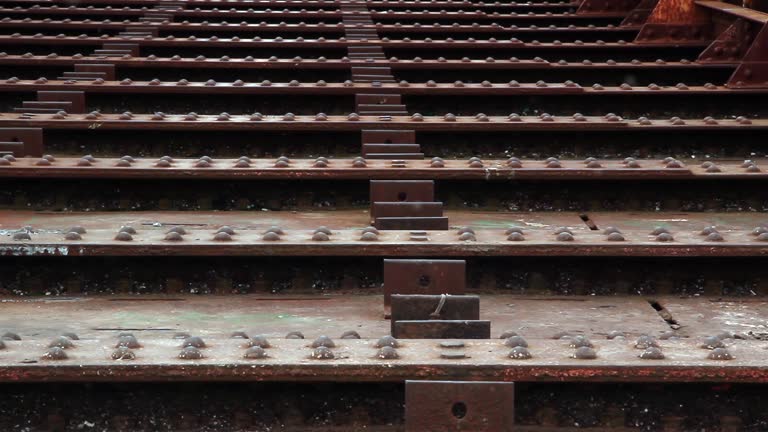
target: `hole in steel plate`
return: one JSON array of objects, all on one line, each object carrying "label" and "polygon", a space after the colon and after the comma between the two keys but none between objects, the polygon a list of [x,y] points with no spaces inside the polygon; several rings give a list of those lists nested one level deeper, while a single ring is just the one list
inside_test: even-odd
[{"label": "hole in steel plate", "polygon": [[431,279],[429,275],[421,275],[419,279],[419,285],[422,287],[428,287],[431,283]]},{"label": "hole in steel plate", "polygon": [[398,200],[401,201],[405,201],[407,198],[407,193],[405,192],[399,192],[397,196]]},{"label": "hole in steel plate", "polygon": [[467,407],[465,403],[463,402],[455,402],[451,408],[451,412],[454,417],[458,419],[461,419],[465,417],[467,413]]}]

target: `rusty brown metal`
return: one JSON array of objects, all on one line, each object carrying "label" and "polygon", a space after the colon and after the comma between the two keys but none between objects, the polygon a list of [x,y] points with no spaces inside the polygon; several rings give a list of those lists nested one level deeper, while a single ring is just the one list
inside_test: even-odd
[{"label": "rusty brown metal", "polygon": [[514,384],[507,382],[468,382],[446,381],[414,381],[408,380],[406,384],[405,416],[406,432],[434,432],[457,431],[492,432],[511,432],[516,430],[514,426],[515,419]]},{"label": "rusty brown metal", "polygon": [[465,291],[465,282],[466,262],[462,260],[414,260],[384,259],[384,301],[385,307],[389,307],[392,294],[429,294],[438,295],[442,294],[463,295]]}]

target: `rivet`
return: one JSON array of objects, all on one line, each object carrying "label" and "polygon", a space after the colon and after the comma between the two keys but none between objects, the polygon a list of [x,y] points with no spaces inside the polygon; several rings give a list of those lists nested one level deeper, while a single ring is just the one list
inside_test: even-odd
[{"label": "rivet", "polygon": [[254,346],[249,348],[245,351],[244,358],[254,360],[264,359],[268,357],[266,350],[260,346]]},{"label": "rivet", "polygon": [[201,350],[196,347],[192,346],[187,346],[182,349],[178,356],[180,359],[191,360],[203,359],[203,354]]},{"label": "rivet", "polygon": [[42,357],[42,359],[47,360],[64,360],[68,358],[67,353],[60,347],[52,347],[46,351],[46,352]]},{"label": "rivet", "polygon": [[596,351],[592,348],[586,346],[582,346],[584,347],[577,348],[573,354],[571,358],[580,359],[596,359],[597,355]]},{"label": "rivet", "polygon": [[647,335],[641,335],[636,341],[634,347],[640,349],[645,349],[651,347],[659,347],[658,343],[654,337]]},{"label": "rivet", "polygon": [[334,358],[335,356],[331,349],[327,347],[323,346],[318,346],[320,347],[315,348],[311,354],[311,358],[318,360],[329,360]]},{"label": "rivet", "polygon": [[570,348],[593,347],[593,345],[589,339],[584,336],[580,335],[579,335],[572,337],[570,340],[569,346]]},{"label": "rivet", "polygon": [[[276,233],[270,232],[268,232],[261,237],[262,240],[267,241],[278,241],[280,240],[280,236]],[[314,241],[314,236],[312,238]],[[329,236],[326,236],[326,240],[327,238]]]},{"label": "rivet", "polygon": [[118,232],[114,239],[118,241],[130,241],[133,239],[131,234],[130,234],[126,232]]},{"label": "rivet", "polygon": [[56,347],[64,349],[73,348],[74,345],[71,339],[65,336],[59,336],[51,341],[48,345],[49,349],[50,348]]},{"label": "rivet", "polygon": [[283,229],[281,227],[277,226],[271,226],[264,232],[265,234],[269,233],[273,233],[279,235],[284,235],[285,233]]},{"label": "rivet", "polygon": [[516,346],[509,352],[508,357],[512,359],[523,360],[532,358],[531,354],[527,347],[523,346]]},{"label": "rivet", "polygon": [[666,228],[661,226],[659,226],[655,228],[654,229],[650,234],[653,235],[658,235],[663,233],[668,234],[671,232]]},{"label": "rivet", "polygon": [[363,241],[376,241],[378,240],[378,236],[376,233],[370,232],[365,232],[361,235],[360,240]]},{"label": "rivet", "polygon": [[391,347],[395,348],[399,347],[399,343],[397,339],[390,335],[387,335],[382,337],[378,340],[374,346],[377,348],[387,347]]},{"label": "rivet", "polygon": [[134,349],[141,347],[136,337],[132,335],[125,335],[119,337],[116,346],[116,348],[122,347]]},{"label": "rivet", "polygon": [[391,360],[398,359],[399,355],[394,347],[390,346],[382,346],[378,351],[376,355],[377,358],[385,360]]},{"label": "rivet", "polygon": [[713,232],[709,234],[708,234],[704,241],[715,242],[720,242],[724,241],[724,240],[723,236],[719,233],[717,232]]},{"label": "rivet", "polygon": [[17,232],[12,235],[12,239],[15,240],[31,240],[31,235],[27,232]]},{"label": "rivet", "polygon": [[509,241],[524,241],[525,239],[524,235],[520,233],[514,232],[507,237],[508,242]]},{"label": "rivet", "polygon": [[[314,241],[329,241],[330,237],[326,234],[322,232],[316,232],[312,237],[313,242]],[[279,240],[279,236],[273,233],[269,233],[263,237],[266,241],[268,239],[266,238],[269,234],[273,234],[277,238],[274,240]]]},{"label": "rivet", "polygon": [[659,347],[652,346],[647,348],[641,353],[637,356],[641,359],[650,360],[661,360],[665,358],[664,354]]},{"label": "rivet", "polygon": [[231,236],[236,234],[235,230],[229,226],[223,226],[218,229],[217,230],[215,233],[225,233]]},{"label": "rivet", "polygon": [[504,345],[511,348],[518,347],[528,347],[528,344],[526,340],[522,337],[518,335],[514,335],[516,336],[511,336],[507,338],[504,342]]},{"label": "rivet", "polygon": [[249,336],[243,331],[236,331],[230,334],[230,338],[239,339],[249,339]]},{"label": "rivet", "polygon": [[134,360],[136,357],[135,353],[128,347],[124,346],[119,346],[112,352],[111,356],[112,360]]},{"label": "rivet", "polygon": [[330,337],[326,336],[322,335],[324,336],[320,336],[312,342],[311,347],[313,348],[324,347],[328,348],[332,348],[336,346],[332,339]]},{"label": "rivet", "polygon": [[169,241],[182,241],[183,239],[182,235],[176,232],[168,232],[164,238],[164,240]]},{"label": "rivet", "polygon": [[287,339],[305,339],[304,334],[298,331],[292,331],[288,333],[287,333],[285,337]]},{"label": "rivet", "polygon": [[670,242],[674,240],[674,238],[671,234],[667,233],[662,233],[656,236],[656,240],[660,242]]},{"label": "rivet", "polygon": [[50,166],[51,164],[52,163],[48,160],[43,158],[43,159],[38,160],[35,164],[35,165],[40,166]]},{"label": "rivet", "polygon": [[703,339],[700,348],[708,349],[725,348],[725,345],[719,337],[715,336],[710,336]]},{"label": "rivet", "polygon": [[185,338],[182,344],[182,347],[189,347],[202,348],[206,347],[206,345],[202,338],[198,336],[190,336],[186,338]]},{"label": "rivet", "polygon": [[250,347],[260,347],[265,349],[271,347],[271,345],[267,339],[264,335],[257,335],[252,337],[251,337],[248,343],[249,348]]},{"label": "rivet", "polygon": [[614,330],[614,331],[609,332],[606,337],[609,340],[613,340],[618,338],[622,338],[622,340],[625,336],[624,332]]},{"label": "rivet", "polygon": [[12,332],[11,332],[5,332],[0,339],[5,340],[10,340],[19,341],[23,339],[16,333]]},{"label": "rivet", "polygon": [[707,359],[714,360],[729,360],[733,359],[732,354],[725,348],[716,348],[710,352]]},{"label": "rivet", "polygon": [[353,330],[349,330],[342,333],[342,334],[339,339],[361,339],[359,333]]}]

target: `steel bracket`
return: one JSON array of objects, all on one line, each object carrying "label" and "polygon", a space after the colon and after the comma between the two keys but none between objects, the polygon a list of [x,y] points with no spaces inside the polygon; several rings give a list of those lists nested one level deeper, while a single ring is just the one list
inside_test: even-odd
[{"label": "steel bracket", "polygon": [[407,380],[406,384],[405,407],[405,432],[436,432],[459,431],[484,432],[512,432],[514,428],[514,382],[469,382],[447,381],[415,381]]}]

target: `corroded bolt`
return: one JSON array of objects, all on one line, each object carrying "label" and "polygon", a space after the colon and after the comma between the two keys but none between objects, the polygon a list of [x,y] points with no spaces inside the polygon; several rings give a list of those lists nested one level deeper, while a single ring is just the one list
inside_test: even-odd
[{"label": "corroded bolt", "polygon": [[730,360],[734,358],[732,354],[725,348],[716,348],[710,352],[707,359],[714,360]]},{"label": "corroded bolt", "polygon": [[645,349],[651,347],[659,347],[658,343],[654,337],[647,335],[641,335],[636,341],[634,347],[640,349]]},{"label": "corroded bolt", "polygon": [[111,358],[114,360],[134,360],[136,357],[135,353],[128,347],[124,346],[119,346],[111,353]]},{"label": "corroded bolt", "polygon": [[721,348],[725,348],[725,344],[723,343],[721,339],[716,336],[710,336],[703,339],[700,348],[709,349]]},{"label": "corroded bolt", "polygon": [[206,345],[202,338],[198,336],[192,336],[185,338],[183,342],[182,343],[182,347],[187,347],[204,348]]},{"label": "corroded bolt", "polygon": [[558,241],[573,241],[574,239],[574,235],[568,232],[562,232],[559,234],[557,234],[556,239]]},{"label": "corroded bolt", "polygon": [[593,347],[593,345],[589,339],[584,336],[580,335],[578,335],[571,338],[569,343],[569,347],[572,348],[589,347]]},{"label": "corroded bolt", "polygon": [[660,242],[669,242],[674,241],[674,237],[671,234],[667,233],[662,233],[656,236],[656,240]]},{"label": "corroded bolt", "polygon": [[[273,232],[268,232],[262,236],[262,240],[267,241],[278,241],[281,239],[279,235],[277,233]],[[319,235],[323,235],[322,233],[318,233],[316,236]],[[320,239],[315,239],[315,236],[314,237],[313,235],[313,240],[318,240]],[[327,241],[327,235],[326,237],[325,235],[326,239]]]},{"label": "corroded bolt", "polygon": [[268,357],[268,355],[265,349],[259,346],[254,346],[249,348],[245,351],[244,358],[254,360],[264,359]]},{"label": "corroded bolt", "polygon": [[318,360],[329,360],[334,358],[335,356],[332,350],[325,346],[319,346],[313,350],[312,355],[311,353],[311,358]]},{"label": "corroded bolt", "polygon": [[349,330],[342,333],[342,334],[339,339],[361,339],[359,333],[353,330]]},{"label": "corroded bolt", "polygon": [[596,351],[592,348],[587,346],[583,346],[576,349],[574,353],[572,354],[572,358],[579,359],[596,359],[597,355]]},{"label": "corroded bolt", "polygon": [[609,235],[615,233],[621,233],[621,232],[618,228],[611,226],[604,228],[603,233],[605,235]]},{"label": "corroded bolt", "polygon": [[51,341],[48,345],[49,349],[50,348],[56,347],[64,349],[73,348],[74,345],[71,339],[65,336],[59,336]]},{"label": "corroded bolt", "polygon": [[669,234],[670,232],[667,228],[659,226],[660,227],[656,227],[650,234],[653,235],[665,234]]},{"label": "corroded bolt", "polygon": [[180,359],[191,360],[203,359],[203,354],[201,350],[193,346],[187,346],[182,349],[178,356]]},{"label": "corroded bolt", "polygon": [[305,339],[304,334],[298,331],[291,331],[284,337],[287,339]]},{"label": "corroded bolt", "polygon": [[132,335],[125,335],[119,337],[117,342],[116,347],[124,347],[133,349],[141,347],[136,337]]},{"label": "corroded bolt", "polygon": [[260,347],[265,349],[271,347],[271,345],[267,339],[266,336],[262,335],[257,335],[250,338],[248,346],[253,347]]},{"label": "corroded bolt", "polygon": [[662,351],[659,347],[652,346],[647,348],[641,353],[637,356],[641,359],[650,360],[661,360],[665,358],[665,357]]},{"label": "corroded bolt", "polygon": [[725,241],[723,237],[720,233],[716,232],[711,232],[705,239],[705,241],[714,242],[720,242]]},{"label": "corroded bolt", "polygon": [[399,343],[397,339],[390,335],[386,335],[378,339],[374,346],[377,348],[381,348],[386,346],[395,348],[399,347]]},{"label": "corroded bolt", "polygon": [[378,351],[376,355],[377,358],[385,360],[391,360],[398,359],[399,355],[394,347],[390,346],[382,346]]},{"label": "corroded bolt", "polygon": [[516,335],[514,336],[509,337],[504,341],[504,345],[511,348],[518,347],[528,347],[528,344],[526,340],[520,336]]},{"label": "corroded bolt", "polygon": [[59,347],[51,347],[46,351],[42,357],[42,359],[47,360],[64,360],[68,358],[66,353],[63,348]]},{"label": "corroded bolt", "polygon": [[322,347],[331,348],[335,347],[335,344],[331,338],[323,335],[324,336],[320,336],[312,342],[311,347],[314,348]]},{"label": "corroded bolt", "polygon": [[626,239],[625,238],[622,234],[617,232],[613,232],[606,237],[606,240],[611,241],[623,241]]}]

